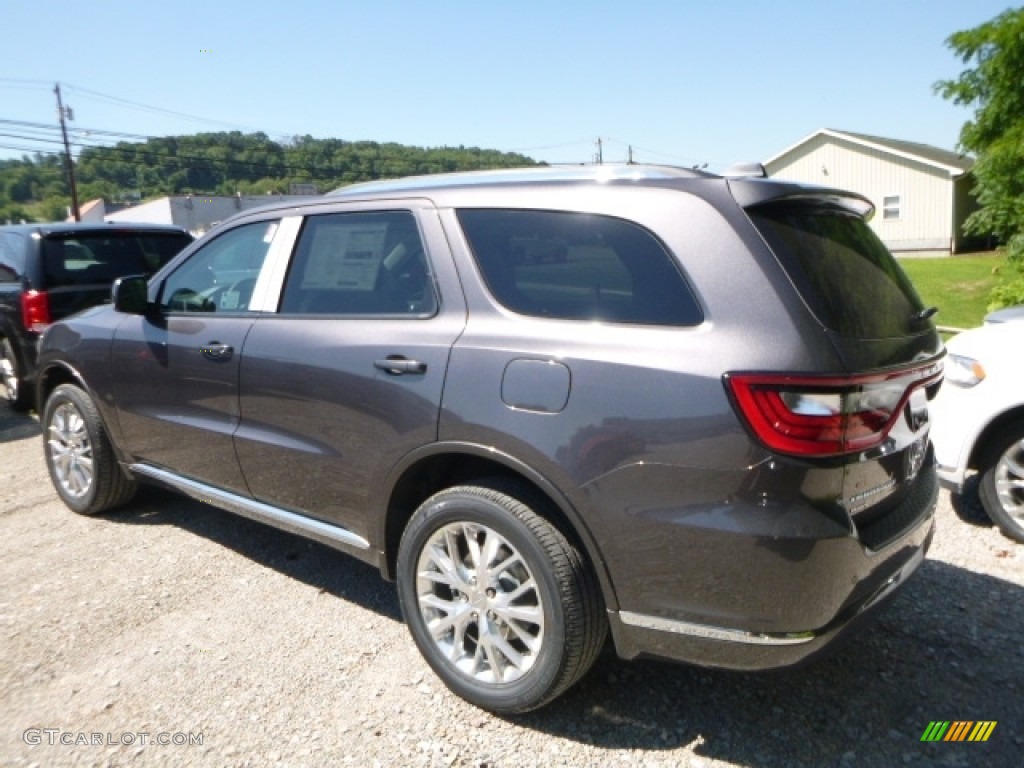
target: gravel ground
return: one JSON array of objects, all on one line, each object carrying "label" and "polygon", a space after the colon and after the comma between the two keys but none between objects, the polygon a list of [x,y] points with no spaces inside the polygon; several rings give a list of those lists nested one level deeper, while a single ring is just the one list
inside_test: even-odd
[{"label": "gravel ground", "polygon": [[[941,495],[935,547],[915,578],[834,656],[802,669],[745,675],[651,662],[624,663],[607,651],[582,683],[541,712],[506,720],[483,713],[446,692],[421,660],[400,619],[395,589],[375,571],[332,550],[162,491],[145,490],[127,510],[95,518],[76,517],[57,500],[45,472],[37,422],[0,409],[0,710],[0,765],[313,766],[836,766],[1020,766],[1024,748],[1024,548],[1002,537],[982,514],[974,491],[957,500]],[[999,722],[987,743],[922,743],[919,738],[931,720],[994,720]],[[202,741],[189,744],[155,744],[157,739]]]}]

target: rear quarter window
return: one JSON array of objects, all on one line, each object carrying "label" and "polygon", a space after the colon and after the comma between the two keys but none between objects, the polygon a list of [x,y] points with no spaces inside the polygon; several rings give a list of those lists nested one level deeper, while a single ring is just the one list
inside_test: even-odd
[{"label": "rear quarter window", "polygon": [[520,314],[561,319],[658,325],[691,326],[703,322],[701,307],[668,250],[651,232],[631,222],[608,216],[554,211],[479,209],[458,210],[459,220],[490,294],[505,307]]},{"label": "rear quarter window", "polygon": [[48,287],[108,284],[120,276],[141,274],[152,275],[192,241],[190,237],[180,233],[136,233],[100,232],[50,236],[44,241],[43,248],[46,278]]},{"label": "rear quarter window", "polygon": [[0,283],[12,283],[19,282],[24,271],[25,265],[25,255],[26,245],[28,241],[26,237],[20,234],[11,232],[5,233],[0,232]]},{"label": "rear quarter window", "polygon": [[803,204],[768,204],[748,211],[748,215],[772,250],[809,307],[822,324],[843,336],[864,339],[892,338],[909,335],[925,329],[915,317],[924,307],[911,283],[894,258],[862,218],[838,207]]}]

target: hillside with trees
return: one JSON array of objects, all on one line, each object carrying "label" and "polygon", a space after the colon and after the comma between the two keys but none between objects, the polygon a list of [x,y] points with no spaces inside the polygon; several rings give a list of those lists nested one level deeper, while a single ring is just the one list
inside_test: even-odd
[{"label": "hillside with trees", "polygon": [[[102,198],[109,203],[178,194],[213,195],[288,193],[292,184],[315,184],[321,193],[350,183],[411,175],[537,165],[535,160],[523,155],[473,147],[448,147],[426,148],[397,144],[297,136],[286,142],[276,142],[263,133],[222,132],[150,139],[144,143],[122,142],[110,147],[85,147],[74,164],[79,201]],[[70,191],[61,156],[38,154],[0,162],[0,222],[62,219],[70,202]]]}]

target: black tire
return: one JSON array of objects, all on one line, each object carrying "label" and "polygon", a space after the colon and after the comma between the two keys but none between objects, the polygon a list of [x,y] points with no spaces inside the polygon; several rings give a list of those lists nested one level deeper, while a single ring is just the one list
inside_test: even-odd
[{"label": "black tire", "polygon": [[65,384],[57,387],[46,400],[42,418],[45,458],[52,482],[62,501],[74,512],[85,515],[94,515],[111,509],[130,501],[138,484],[120,468],[98,412],[89,395],[77,386]]},{"label": "black tire", "polygon": [[[539,708],[563,693],[586,673],[603,647],[607,628],[601,591],[590,568],[567,538],[537,511],[544,505],[523,487],[497,482],[472,486],[459,486],[437,493],[419,506],[404,532],[398,555],[397,578],[400,604],[415,642],[432,669],[453,692],[478,707],[500,714],[515,714]],[[470,541],[492,550],[484,562],[503,567],[492,571],[484,568],[487,584],[476,582],[473,576],[481,571],[469,549]],[[439,542],[446,552],[458,551],[454,571],[430,570],[443,561],[431,558],[431,553],[441,553]],[[435,641],[430,624],[452,625]],[[522,665],[502,665],[518,657]],[[449,612],[437,605],[453,605]]]},{"label": "black tire", "polygon": [[[1018,542],[1024,543],[1024,488],[1019,484],[1024,482],[1024,421],[1017,421],[1001,429],[989,442],[989,447],[980,466],[981,477],[979,485],[979,494],[982,504],[990,518],[998,525],[1004,535]],[[1017,483],[1013,487],[1008,483]]]},{"label": "black tire", "polygon": [[0,340],[0,397],[12,409],[18,411],[28,411],[31,405],[31,393],[25,381],[15,353],[7,338]]}]

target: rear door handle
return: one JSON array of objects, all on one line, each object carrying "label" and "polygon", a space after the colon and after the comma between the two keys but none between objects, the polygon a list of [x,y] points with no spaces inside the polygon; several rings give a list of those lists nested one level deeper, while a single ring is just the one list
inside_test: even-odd
[{"label": "rear door handle", "polygon": [[419,361],[405,358],[401,356],[396,355],[383,359],[374,360],[374,366],[379,369],[391,375],[416,374],[421,375],[425,373],[427,369],[427,365]]},{"label": "rear door handle", "polygon": [[212,341],[199,348],[201,354],[208,359],[216,361],[225,361],[231,358],[233,354],[233,346],[215,341]]}]

